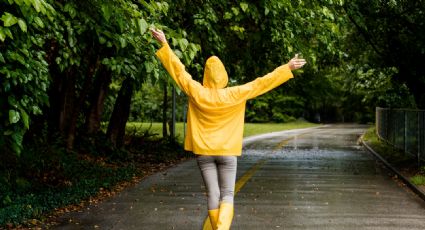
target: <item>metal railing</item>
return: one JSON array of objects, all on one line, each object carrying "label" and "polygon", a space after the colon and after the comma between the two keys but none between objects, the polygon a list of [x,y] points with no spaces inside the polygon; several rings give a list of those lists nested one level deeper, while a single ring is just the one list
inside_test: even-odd
[{"label": "metal railing", "polygon": [[402,150],[406,153],[411,155],[418,159],[419,164],[421,160],[425,160],[425,110],[394,109],[376,107],[376,132],[379,138],[385,141],[396,148]]}]

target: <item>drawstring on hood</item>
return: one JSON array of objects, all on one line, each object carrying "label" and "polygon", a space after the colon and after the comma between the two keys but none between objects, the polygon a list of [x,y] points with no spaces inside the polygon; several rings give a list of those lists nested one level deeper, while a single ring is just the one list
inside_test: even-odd
[{"label": "drawstring on hood", "polygon": [[218,57],[214,56],[210,56],[207,60],[205,65],[203,81],[203,86],[207,88],[214,88],[218,89],[225,88],[227,85],[228,81],[228,77],[227,73],[223,64]]}]

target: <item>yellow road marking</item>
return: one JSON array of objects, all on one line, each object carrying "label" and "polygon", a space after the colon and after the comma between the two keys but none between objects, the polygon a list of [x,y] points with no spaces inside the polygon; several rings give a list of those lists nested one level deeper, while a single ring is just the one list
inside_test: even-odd
[{"label": "yellow road marking", "polygon": [[[245,172],[243,176],[236,182],[235,187],[234,195],[236,196],[236,194],[240,191],[247,181],[251,179],[251,178],[259,168],[260,168],[265,164],[267,160],[266,159],[262,159],[258,161],[246,172]],[[298,135],[285,139],[277,144],[272,153],[273,153],[279,149],[280,149],[294,139],[305,135],[309,133],[304,133],[299,135]],[[204,221],[203,228],[203,230],[213,230],[208,214]]]},{"label": "yellow road marking", "polygon": [[237,182],[236,181],[234,195],[236,195],[242,188],[245,184],[254,174],[266,161],[265,159],[261,159],[244,174]]}]

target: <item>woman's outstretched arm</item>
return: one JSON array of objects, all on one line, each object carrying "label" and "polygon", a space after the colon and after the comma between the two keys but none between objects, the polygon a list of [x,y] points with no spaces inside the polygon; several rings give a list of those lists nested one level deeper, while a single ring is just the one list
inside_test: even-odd
[{"label": "woman's outstretched arm", "polygon": [[273,71],[262,77],[259,77],[252,81],[243,85],[235,87],[232,87],[233,94],[240,99],[246,100],[254,98],[267,92],[277,87],[287,81],[293,77],[292,71],[303,67],[306,63],[305,59],[299,58],[296,54],[295,57],[291,59],[288,63],[278,67]]},{"label": "woman's outstretched arm", "polygon": [[198,82],[192,79],[191,75],[187,71],[186,73],[185,67],[174,53],[169,46],[165,35],[163,31],[154,29],[150,29],[153,36],[162,46],[156,53],[161,62],[170,75],[175,81],[179,88],[188,96],[192,96],[202,88],[202,85]]}]

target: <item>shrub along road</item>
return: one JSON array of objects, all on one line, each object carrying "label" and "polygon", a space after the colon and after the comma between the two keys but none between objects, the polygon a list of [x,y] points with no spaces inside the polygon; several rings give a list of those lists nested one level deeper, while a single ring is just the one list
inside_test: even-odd
[{"label": "shrub along road", "polygon": [[[232,229],[383,229],[423,229],[425,225],[425,202],[390,177],[387,170],[374,160],[372,156],[356,143],[358,137],[366,130],[367,126],[351,125],[328,125],[323,127],[278,132],[245,139],[243,156],[239,159],[234,219]],[[115,197],[94,206],[87,207],[85,211],[66,214],[58,219],[58,229],[180,229],[208,229],[204,225],[206,214],[206,200],[201,178],[194,160],[189,160],[165,171],[155,174],[134,187],[126,190]]]}]

